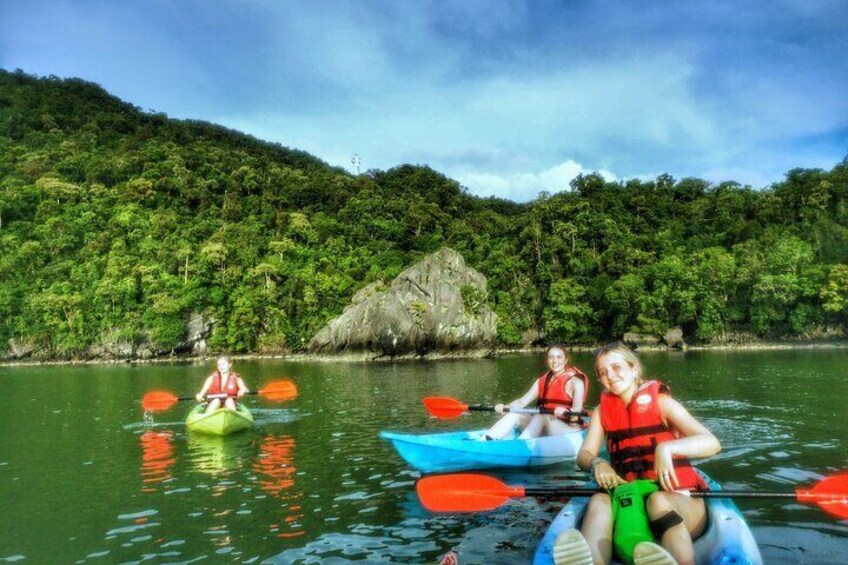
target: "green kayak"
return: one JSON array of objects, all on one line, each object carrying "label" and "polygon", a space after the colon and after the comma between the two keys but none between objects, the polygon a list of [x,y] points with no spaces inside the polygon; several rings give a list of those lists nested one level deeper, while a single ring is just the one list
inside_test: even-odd
[{"label": "green kayak", "polygon": [[212,435],[223,436],[252,427],[254,421],[251,412],[242,404],[238,404],[236,410],[221,408],[209,414],[204,413],[205,405],[201,404],[194,408],[189,414],[186,420],[186,425],[189,430],[200,433]]}]

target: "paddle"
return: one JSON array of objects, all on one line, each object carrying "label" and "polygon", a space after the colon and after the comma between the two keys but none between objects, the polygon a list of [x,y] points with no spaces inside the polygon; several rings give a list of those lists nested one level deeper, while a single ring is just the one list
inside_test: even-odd
[{"label": "paddle", "polygon": [[[297,395],[297,389],[295,384],[288,380],[277,380],[269,383],[257,391],[249,391],[244,395],[260,395],[264,398],[274,401],[284,401],[294,399]],[[167,410],[176,403],[182,401],[196,401],[195,396],[187,397],[178,397],[170,392],[166,391],[152,391],[145,394],[142,400],[142,406],[145,411],[150,411]],[[226,398],[227,394],[215,394],[213,395],[208,395],[207,398]]]},{"label": "paddle", "polygon": [[[479,474],[444,474],[424,477],[417,482],[416,489],[423,506],[431,512],[473,512],[493,510],[505,503],[509,498],[530,496],[547,498],[586,497],[606,490],[598,488],[528,488],[508,485],[493,477]],[[690,496],[702,498],[794,498],[800,503],[815,504],[832,515],[842,519],[848,519],[848,472],[823,479],[811,489],[796,488],[794,492],[758,492],[731,490],[705,491],[690,491]]]},{"label": "paddle", "polygon": [[[428,397],[423,399],[423,403],[429,414],[440,419],[454,419],[466,412],[495,412],[494,406],[480,405],[469,405],[450,397]],[[524,414],[553,414],[553,409],[545,408],[512,408],[505,405],[503,411]],[[577,416],[589,416],[589,412],[581,411],[577,412],[567,411],[564,415]]]}]

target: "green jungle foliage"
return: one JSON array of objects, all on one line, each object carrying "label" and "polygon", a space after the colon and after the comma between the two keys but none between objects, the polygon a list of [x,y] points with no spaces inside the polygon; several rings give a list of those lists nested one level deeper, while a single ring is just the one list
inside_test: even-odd
[{"label": "green jungle foliage", "polygon": [[234,352],[300,350],[329,319],[339,315],[356,289],[376,280],[392,280],[401,270],[444,245],[454,248],[489,279],[486,301],[499,315],[499,337],[504,345],[517,345],[527,331],[543,331],[550,341],[593,343],[632,332],[659,334],[678,324],[690,339],[721,341],[738,334],[763,337],[810,336],[828,327],[843,328],[848,316],[848,157],[830,171],[793,169],[782,182],[760,191],[729,181],[716,186],[701,180],[663,175],[651,181],[606,182],[597,175],[581,176],[557,195],[544,194],[527,204],[471,196],[456,182],[427,167],[408,165],[354,176],[306,154],[207,123],[176,120],[126,104],[92,83],[0,71],[0,347],[12,337],[57,357],[82,356],[88,347],[108,341],[146,342],[163,351],[174,347],[184,338],[188,313],[201,311],[217,320],[209,346]]}]

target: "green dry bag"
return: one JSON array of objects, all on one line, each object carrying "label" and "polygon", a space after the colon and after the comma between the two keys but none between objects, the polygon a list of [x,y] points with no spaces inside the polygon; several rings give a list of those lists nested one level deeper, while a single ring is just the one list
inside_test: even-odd
[{"label": "green dry bag", "polygon": [[645,498],[650,494],[660,489],[655,481],[637,479],[628,483],[616,486],[612,494],[612,513],[614,522],[613,543],[615,554],[628,564],[633,564],[633,550],[638,543],[645,541],[655,541],[649,525],[649,519],[645,507]]}]

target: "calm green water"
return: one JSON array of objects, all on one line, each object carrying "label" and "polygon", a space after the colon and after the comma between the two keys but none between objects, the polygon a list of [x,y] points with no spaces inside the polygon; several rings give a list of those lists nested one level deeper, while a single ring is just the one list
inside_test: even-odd
[{"label": "calm green water", "polygon": [[[376,435],[382,429],[428,431],[483,427],[493,420],[483,413],[451,422],[429,420],[421,405],[422,397],[439,394],[474,402],[508,401],[519,395],[542,370],[541,355],[497,359],[392,364],[296,363],[276,360],[236,361],[236,368],[253,388],[282,376],[296,381],[301,395],[291,403],[275,404],[254,397],[248,401],[257,422],[254,430],[224,439],[199,437],[187,432],[182,422],[190,406],[184,402],[146,422],[139,401],[148,390],[165,389],[181,395],[194,395],[213,363],[129,366],[0,367],[4,401],[0,413],[0,562],[47,563],[348,563],[431,563],[446,550],[456,547],[465,563],[526,563],[560,504],[529,499],[511,502],[494,512],[478,515],[434,516],[421,509],[413,492],[416,474]],[[787,491],[848,467],[847,350],[801,350],[797,351],[650,353],[642,355],[650,374],[669,381],[676,396],[718,435],[724,450],[700,466],[728,488]],[[848,563],[848,522],[835,520],[819,510],[789,502],[743,500],[739,503],[752,527],[767,563]],[[510,482],[551,487],[575,471],[570,465],[533,472],[493,473]],[[579,354],[575,362],[589,372],[591,357]],[[599,392],[596,384],[590,394],[593,405]]]}]

